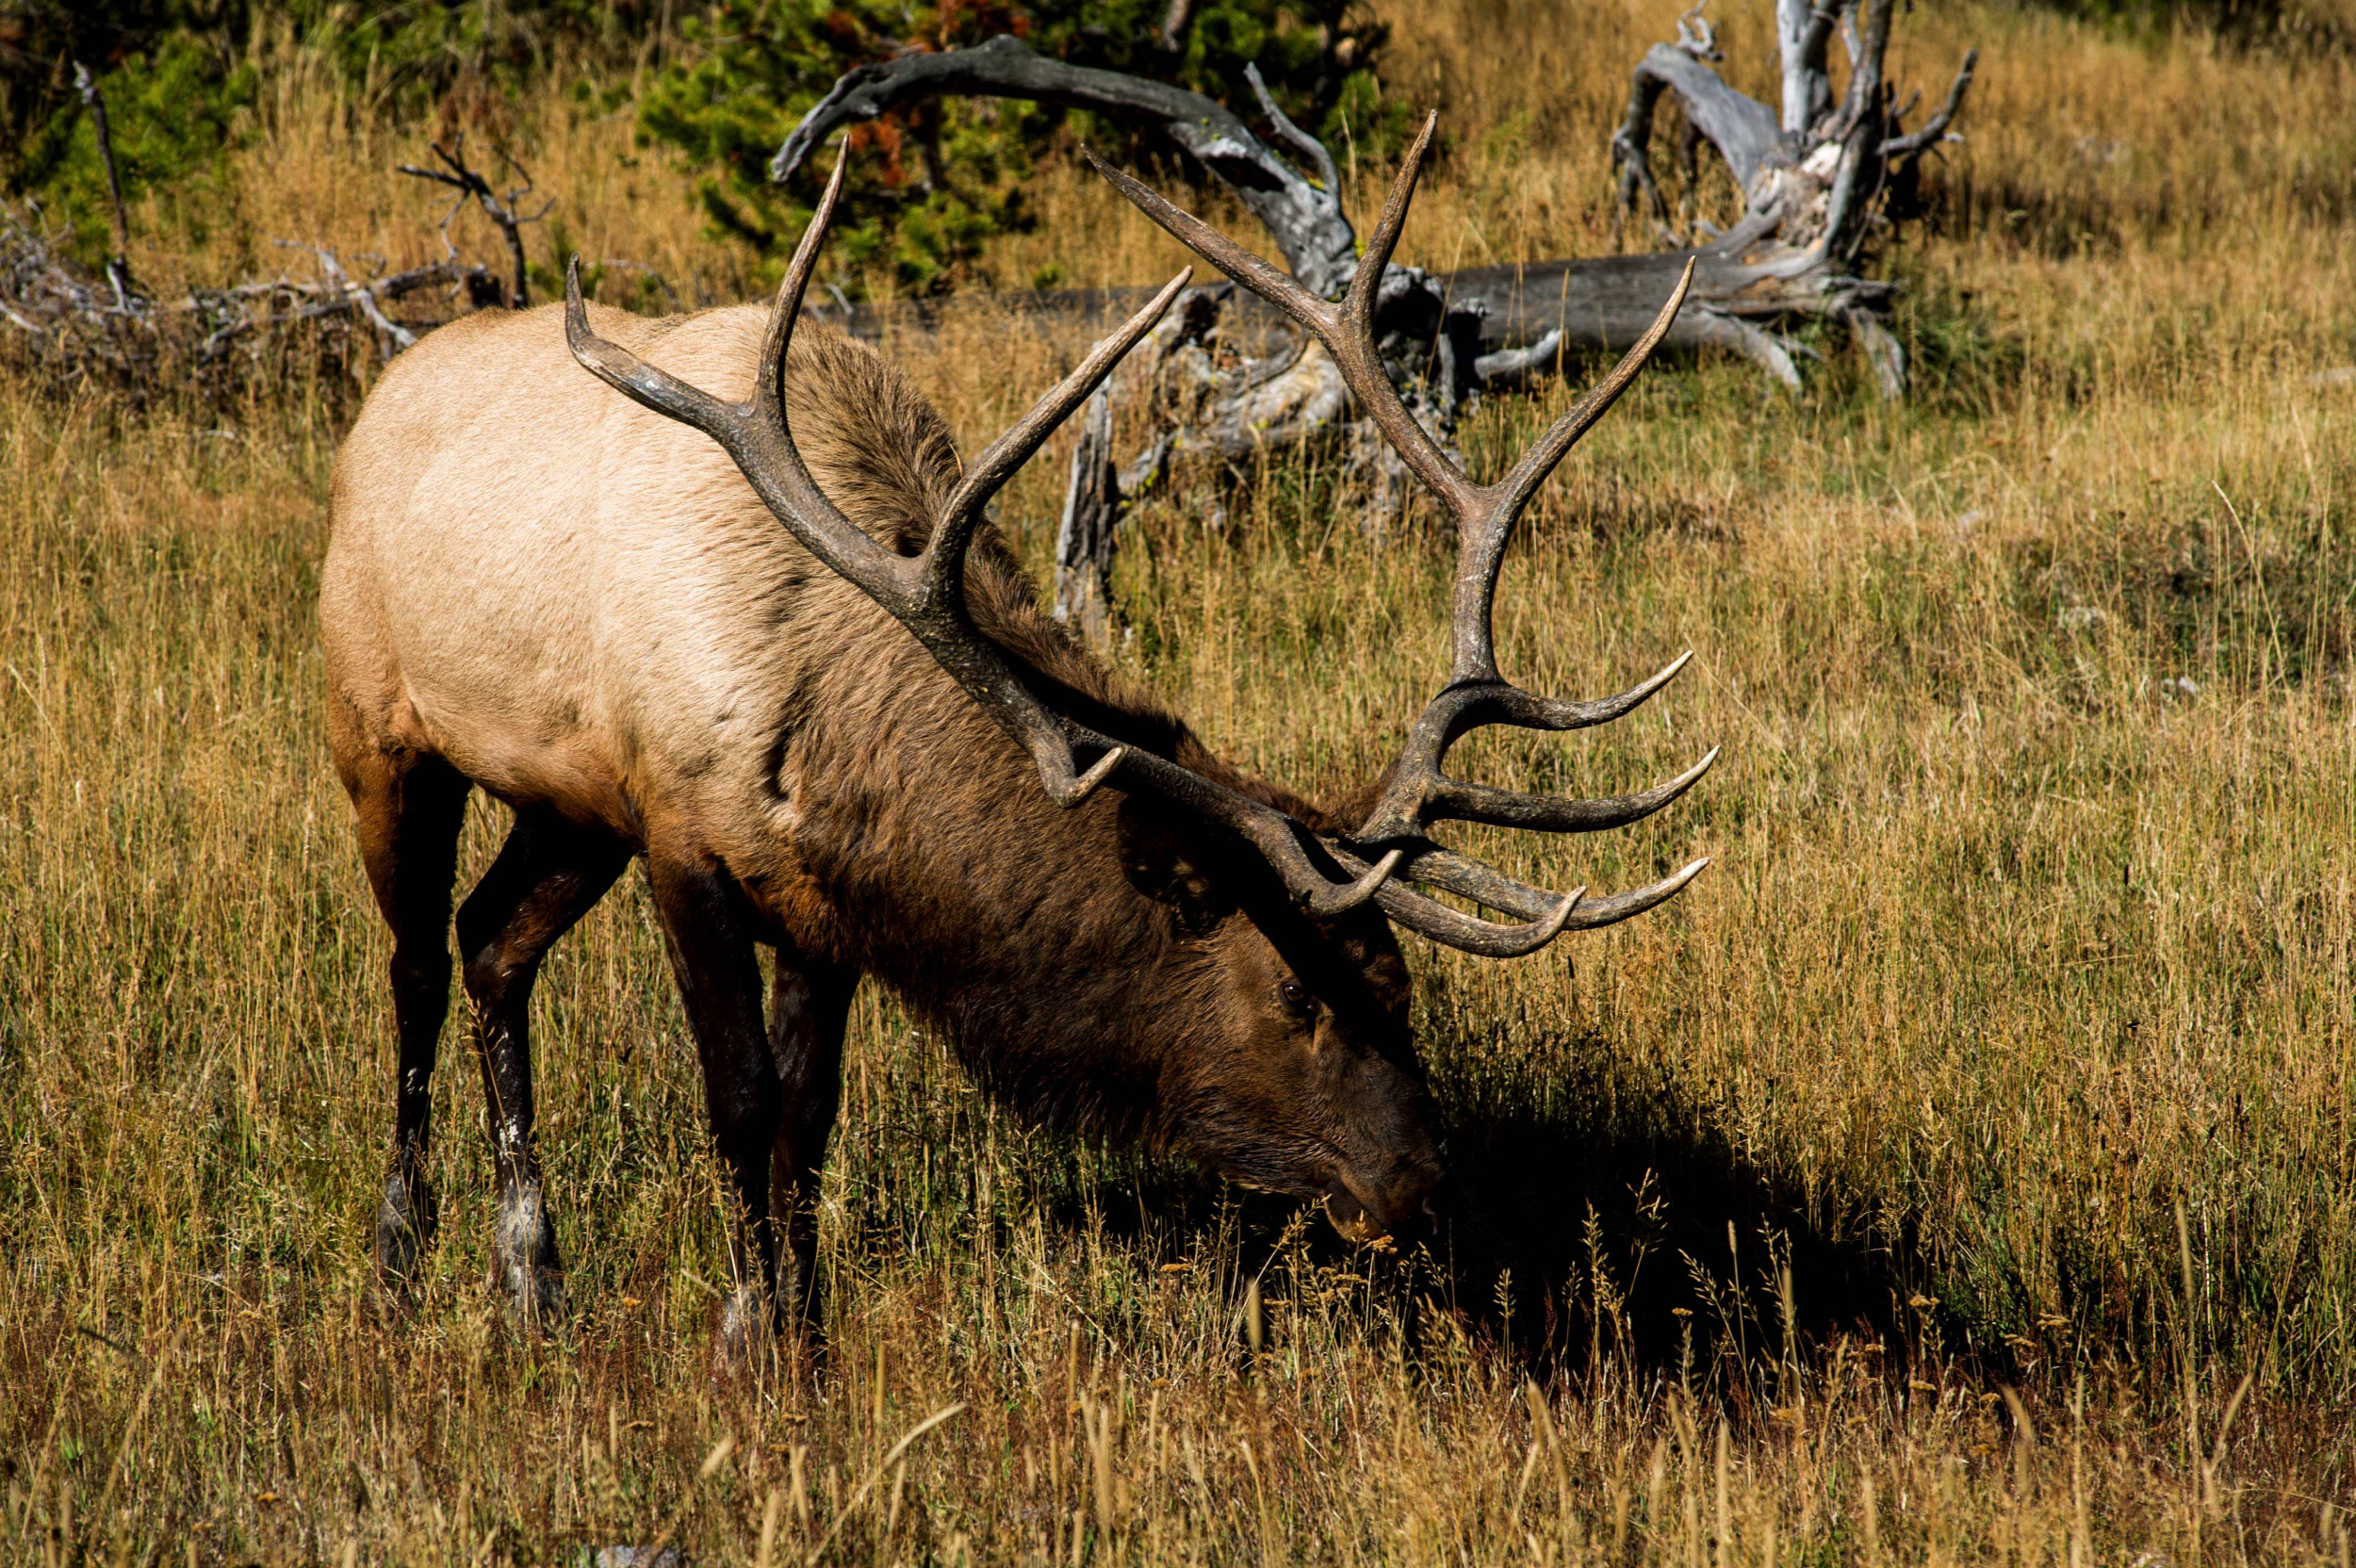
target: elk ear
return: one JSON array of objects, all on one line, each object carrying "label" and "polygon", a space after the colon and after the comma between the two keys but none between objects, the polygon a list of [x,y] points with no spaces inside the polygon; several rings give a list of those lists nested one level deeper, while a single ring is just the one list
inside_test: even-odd
[{"label": "elk ear", "polygon": [[1231,903],[1222,896],[1206,869],[1202,856],[1166,813],[1132,795],[1123,799],[1119,813],[1123,874],[1139,892],[1169,907],[1181,933],[1190,938],[1204,935],[1231,911]]}]

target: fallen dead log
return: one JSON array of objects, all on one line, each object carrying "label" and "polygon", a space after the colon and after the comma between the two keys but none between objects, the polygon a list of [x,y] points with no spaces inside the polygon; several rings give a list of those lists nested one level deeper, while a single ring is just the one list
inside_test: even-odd
[{"label": "fallen dead log", "polygon": [[[1939,110],[1909,133],[1882,74],[1895,0],[1777,0],[1781,113],[1733,90],[1712,68],[1721,56],[1699,3],[1680,19],[1677,41],[1654,46],[1634,69],[1628,110],[1611,141],[1624,215],[1643,211],[1667,248],[1651,253],[1541,261],[1436,275],[1399,266],[1385,270],[1377,321],[1381,353],[1410,411],[1446,449],[1474,398],[1559,370],[1567,353],[1623,349],[1643,335],[1691,260],[1694,283],[1665,346],[1723,349],[1747,358],[1787,388],[1800,385],[1793,326],[1825,318],[1844,325],[1888,398],[1905,393],[1905,353],[1883,321],[1895,285],[1866,275],[1874,244],[1910,209],[1921,159],[1943,141],[1971,82],[1975,57],[1968,55]],[[1208,458],[1234,469],[1245,457],[1336,435],[1367,482],[1378,524],[1405,488],[1391,449],[1372,435],[1323,350],[1229,286],[1191,290],[1140,348],[1108,396],[1150,410],[1148,448],[1124,471],[1110,449],[1110,408],[1091,409],[1077,453],[1059,540],[1057,613],[1094,629],[1103,624],[1114,535],[1133,488],[1124,475],[1155,476],[1173,459]],[[796,125],[770,163],[773,180],[789,181],[837,130],[941,94],[1007,97],[1087,109],[1152,127],[1228,189],[1266,228],[1289,272],[1317,295],[1337,299],[1358,270],[1358,236],[1340,205],[1338,172],[1329,152],[1284,115],[1251,71],[1262,118],[1301,164],[1279,155],[1226,106],[1172,85],[1045,58],[1010,36],[971,49],[906,55],[848,73]],[[1681,234],[1650,163],[1654,122],[1664,95],[1682,109],[1687,230]],[[1743,198],[1743,216],[1722,234],[1691,213],[1702,146],[1711,147]],[[1008,300],[1012,308],[1052,318],[1100,315],[1128,292],[1090,290]],[[1847,90],[1835,100],[1827,60],[1836,35],[1850,57]],[[838,313],[853,330],[881,330],[890,317],[853,309]]]},{"label": "fallen dead log", "polygon": [[[498,282],[483,269],[452,257],[418,268],[355,277],[335,251],[322,246],[280,242],[311,257],[315,276],[286,275],[155,298],[127,287],[128,272],[113,261],[95,276],[66,256],[35,214],[0,209],[0,320],[15,329],[28,371],[57,386],[105,385],[142,401],[160,393],[193,394],[202,401],[227,404],[253,388],[278,384],[306,362],[311,372],[334,379],[398,353],[460,306],[499,297]],[[449,306],[423,317],[391,307],[430,292],[440,292]]]},{"label": "fallen dead log", "polygon": [[[310,256],[316,275],[274,277],[166,295],[152,294],[134,283],[128,264],[128,226],[101,103],[84,73],[84,91],[97,118],[98,143],[112,194],[114,252],[97,277],[64,253],[37,209],[0,209],[0,319],[17,331],[27,369],[60,387],[102,384],[140,401],[164,392],[224,406],[256,387],[275,387],[301,371],[334,382],[391,359],[434,327],[469,309],[526,302],[527,270],[519,227],[547,215],[518,209],[532,178],[501,196],[465,159],[463,136],[449,149],[433,146],[443,169],[402,166],[400,172],[451,187],[460,196],[438,222],[444,257],[424,266],[356,276],[335,248],[280,239],[279,248]],[[449,234],[451,222],[468,204],[479,204],[501,232],[511,254],[512,283],[460,256]],[[392,309],[422,296],[438,296],[425,312]]]},{"label": "fallen dead log", "polygon": [[[1968,55],[1938,111],[1911,133],[1882,75],[1895,0],[1776,0],[1783,102],[1780,114],[1730,88],[1712,67],[1722,56],[1699,4],[1680,19],[1677,41],[1653,46],[1634,70],[1628,111],[1611,139],[1623,208],[1644,212],[1668,248],[1649,253],[1540,261],[1439,275],[1415,273],[1445,304],[1421,306],[1436,327],[1483,357],[1526,353],[1491,368],[1520,379],[1556,348],[1616,351],[1640,335],[1689,256],[1697,263],[1693,291],[1667,346],[1726,348],[1756,362],[1786,386],[1799,383],[1787,327],[1806,319],[1835,318],[1857,335],[1886,392],[1903,393],[1904,364],[1880,322],[1895,286],[1861,273],[1874,243],[1912,208],[1922,158],[1947,139],[1977,61]],[[1337,172],[1327,149],[1290,122],[1252,75],[1268,123],[1309,166],[1305,173],[1263,142],[1238,115],[1210,98],[1165,83],[1046,59],[1011,36],[969,49],[908,55],[849,73],[796,125],[771,162],[772,178],[786,182],[834,132],[927,97],[952,94],[1011,97],[1102,112],[1154,128],[1223,185],[1265,227],[1290,272],[1324,297],[1336,297],[1355,271],[1357,235],[1339,204]],[[1745,201],[1744,216],[1724,234],[1689,216],[1681,235],[1650,164],[1654,123],[1663,95],[1674,98],[1687,122],[1679,155],[1691,197],[1701,145],[1712,148]],[[1124,294],[1070,290],[1016,307],[1086,314]],[[1836,36],[1851,57],[1847,91],[1835,103],[1827,59]],[[1461,396],[1479,389],[1487,378],[1460,367]]]}]

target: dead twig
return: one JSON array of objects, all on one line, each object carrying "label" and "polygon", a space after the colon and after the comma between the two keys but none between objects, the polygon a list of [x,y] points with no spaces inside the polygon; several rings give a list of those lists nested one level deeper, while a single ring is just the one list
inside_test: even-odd
[{"label": "dead twig", "polygon": [[113,149],[105,99],[87,65],[77,60],[74,65],[75,88],[92,119],[94,134],[110,199],[114,252],[106,266],[106,274],[119,306],[127,308],[137,297],[131,282],[127,259],[129,237],[126,206]]},{"label": "dead twig", "polygon": [[512,258],[513,274],[504,301],[511,309],[522,309],[529,303],[529,271],[526,249],[520,233],[522,225],[543,220],[555,204],[552,199],[529,215],[520,211],[520,203],[536,188],[532,175],[520,162],[502,150],[499,154],[501,162],[524,182],[499,195],[487,179],[465,161],[465,133],[461,131],[447,149],[437,142],[430,144],[431,151],[447,168],[437,169],[413,164],[398,165],[398,172],[450,187],[461,194],[441,221],[446,251],[455,256],[448,237],[448,225],[469,202],[475,203],[500,231]]}]

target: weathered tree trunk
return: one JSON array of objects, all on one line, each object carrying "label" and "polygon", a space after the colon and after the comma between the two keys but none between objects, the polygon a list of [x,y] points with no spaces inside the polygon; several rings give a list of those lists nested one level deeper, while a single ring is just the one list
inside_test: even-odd
[{"label": "weathered tree trunk", "polygon": [[[1654,45],[1635,70],[1628,109],[1612,143],[1623,208],[1632,214],[1642,203],[1661,237],[1681,246],[1648,159],[1655,110],[1663,92],[1674,94],[1691,131],[1716,150],[1746,202],[1742,218],[1725,234],[1709,233],[1698,247],[1638,258],[1636,278],[1590,270],[1579,279],[1595,298],[1595,319],[1627,318],[1615,286],[1642,278],[1641,264],[1675,268],[1690,253],[1698,262],[1695,288],[1670,341],[1718,344],[1744,354],[1787,386],[1799,385],[1791,342],[1777,329],[1799,319],[1841,319],[1866,356],[1886,397],[1905,393],[1904,351],[1879,320],[1894,286],[1857,275],[1874,242],[1911,201],[1920,157],[1943,139],[1972,79],[1977,51],[1968,54],[1940,108],[1915,133],[1902,127],[1906,109],[1893,106],[1882,74],[1895,0],[1776,0],[1782,94],[1781,115],[1730,88],[1711,67],[1722,56],[1698,4],[1681,20],[1677,43]],[[1852,64],[1846,90],[1835,104],[1826,59],[1830,37],[1839,30]],[[1567,335],[1580,314],[1565,307],[1559,317]]]},{"label": "weathered tree trunk", "polygon": [[[1696,279],[1666,343],[1729,350],[1756,363],[1787,388],[1800,385],[1789,325],[1826,318],[1844,323],[1888,397],[1904,395],[1905,354],[1880,319],[1895,286],[1860,275],[1873,239],[1904,213],[1920,156],[1942,139],[1969,85],[1975,57],[1968,56],[1941,108],[1915,133],[1905,133],[1882,78],[1894,0],[1775,0],[1782,71],[1781,114],[1732,90],[1710,66],[1721,56],[1698,4],[1680,20],[1678,41],[1653,47],[1635,69],[1628,109],[1612,143],[1625,209],[1643,204],[1669,249],[1651,253],[1483,268],[1442,277],[1398,266],[1384,272],[1379,327],[1383,355],[1411,412],[1446,446],[1474,397],[1557,370],[1566,351],[1621,351],[1644,335],[1691,257]],[[1146,401],[1159,433],[1127,475],[1111,453],[1111,405],[1101,393],[1077,449],[1058,548],[1057,612],[1097,636],[1105,612],[1114,533],[1134,482],[1175,457],[1210,457],[1233,469],[1250,456],[1339,433],[1367,480],[1377,523],[1406,490],[1391,446],[1372,436],[1322,349],[1225,285],[1190,290],[1121,374],[1122,398]],[[941,93],[1013,97],[1088,109],[1153,124],[1228,188],[1266,228],[1292,274],[1318,296],[1337,299],[1358,269],[1357,235],[1340,205],[1338,172],[1327,150],[1282,113],[1253,71],[1248,74],[1268,124],[1315,173],[1305,174],[1264,145],[1241,119],[1211,99],[1167,84],[1045,59],[1010,36],[971,49],[908,56],[851,72],[808,114],[771,160],[772,178],[786,181],[836,129]],[[1716,150],[1744,198],[1745,213],[1726,233],[1677,234],[1648,159],[1655,111],[1663,93],[1674,94],[1687,123],[1682,161],[1690,187],[1701,142]],[[1825,57],[1837,30],[1851,58],[1848,87],[1836,104]],[[1102,306],[1103,291],[1074,296]]]},{"label": "weathered tree trunk", "polygon": [[1123,506],[1114,457],[1111,410],[1107,388],[1100,386],[1088,401],[1072,464],[1069,484],[1056,546],[1056,568],[1054,617],[1074,628],[1091,645],[1101,645],[1106,636],[1111,597],[1110,573],[1115,548],[1115,534]]}]

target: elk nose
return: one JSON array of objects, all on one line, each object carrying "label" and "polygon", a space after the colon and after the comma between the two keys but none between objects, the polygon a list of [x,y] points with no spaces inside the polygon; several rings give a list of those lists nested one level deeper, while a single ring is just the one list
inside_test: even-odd
[{"label": "elk nose", "polygon": [[1441,1201],[1445,1184],[1444,1172],[1435,1165],[1419,1164],[1397,1173],[1383,1196],[1386,1200],[1383,1205],[1388,1232],[1400,1243],[1425,1239],[1435,1233],[1442,1218]]}]

